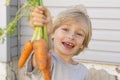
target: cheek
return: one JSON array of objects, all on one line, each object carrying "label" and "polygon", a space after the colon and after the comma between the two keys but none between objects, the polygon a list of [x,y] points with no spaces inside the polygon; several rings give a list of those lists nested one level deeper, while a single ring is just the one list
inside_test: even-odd
[{"label": "cheek", "polygon": [[60,34],[58,33],[60,32],[55,32],[54,37],[54,44],[59,44],[57,43],[61,41],[61,39],[62,39]]},{"label": "cheek", "polygon": [[81,44],[83,44],[84,39],[83,37],[80,41]]},{"label": "cheek", "polygon": [[54,39],[61,40],[64,36],[64,35],[60,30],[56,30],[55,34],[54,35]]},{"label": "cheek", "polygon": [[82,46],[83,44],[84,39],[78,39],[77,42],[78,46]]},{"label": "cheek", "polygon": [[76,40],[80,43],[83,43],[84,39],[83,37],[79,38]]}]

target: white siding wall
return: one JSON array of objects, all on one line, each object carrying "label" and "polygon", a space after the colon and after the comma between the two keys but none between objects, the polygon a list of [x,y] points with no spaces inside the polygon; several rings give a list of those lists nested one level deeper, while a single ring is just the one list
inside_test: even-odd
[{"label": "white siding wall", "polygon": [[[70,7],[74,5],[80,4],[84,4],[86,7],[88,11],[88,13],[90,17],[92,22],[93,32],[92,40],[91,41],[88,49],[85,50],[82,54],[75,57],[77,60],[84,61],[90,61],[106,63],[119,64],[120,64],[120,29],[120,0],[42,0],[44,1],[44,5],[48,7],[52,15],[52,17],[56,16],[58,13],[65,9]],[[25,21],[27,21],[27,17],[24,17],[21,21],[21,42],[20,44],[22,48],[24,43],[24,42],[29,39],[31,39],[31,38],[33,31],[29,26],[29,23]],[[21,0],[21,4],[22,4],[27,0]]]},{"label": "white siding wall", "polygon": [[[10,45],[10,53],[8,57],[10,57],[10,61],[11,60],[17,59],[18,55],[18,30],[16,30],[16,32],[14,36],[10,37],[9,41]],[[15,14],[18,9],[18,1],[16,0],[11,0],[10,7],[9,5],[8,12],[8,22],[13,20],[15,16]]]},{"label": "white siding wall", "polygon": [[[0,2],[1,7],[0,5],[0,16],[5,16],[1,18],[3,19],[0,19],[0,28],[4,28],[6,24],[7,20],[6,22],[7,15],[6,17],[7,12],[6,11],[6,7],[3,5],[5,1],[3,0]],[[6,61],[7,50],[6,45],[7,44],[5,40],[5,43],[3,45],[0,41],[0,52],[2,49],[2,54],[0,54],[0,61]]]},{"label": "white siding wall", "polygon": [[[17,47],[18,42],[17,37],[18,37],[17,34],[17,30],[16,33],[14,36],[10,37],[6,37],[5,43],[3,45],[0,41],[0,50],[1,52],[0,57],[0,61],[5,62],[6,62],[10,61],[14,59],[14,57],[17,57],[18,53],[17,51],[18,47],[17,49],[18,45]],[[0,18],[1,16],[0,23],[0,27],[5,28],[8,23],[8,22],[12,21],[14,17],[18,7],[17,2],[18,4],[17,0],[11,0],[10,6],[6,7],[5,4],[5,0],[0,1],[3,3],[0,3],[1,4],[0,11]]]}]

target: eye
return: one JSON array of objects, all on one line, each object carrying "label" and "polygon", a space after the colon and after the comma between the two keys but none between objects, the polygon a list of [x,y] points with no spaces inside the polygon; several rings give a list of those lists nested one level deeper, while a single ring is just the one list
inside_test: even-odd
[{"label": "eye", "polygon": [[82,36],[82,33],[75,33],[77,34],[75,35]]},{"label": "eye", "polygon": [[68,31],[70,30],[66,28],[62,28],[63,31]]}]

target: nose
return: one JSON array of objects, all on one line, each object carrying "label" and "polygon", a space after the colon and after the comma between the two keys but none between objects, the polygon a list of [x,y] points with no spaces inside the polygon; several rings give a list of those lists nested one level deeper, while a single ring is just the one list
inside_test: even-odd
[{"label": "nose", "polygon": [[70,39],[74,39],[74,34],[72,33],[70,34],[69,32],[68,37]]}]

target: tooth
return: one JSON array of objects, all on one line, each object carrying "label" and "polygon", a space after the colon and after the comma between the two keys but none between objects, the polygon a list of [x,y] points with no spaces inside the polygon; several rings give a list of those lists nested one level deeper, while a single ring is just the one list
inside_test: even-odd
[{"label": "tooth", "polygon": [[70,46],[73,44],[69,43]]},{"label": "tooth", "polygon": [[65,44],[67,44],[71,46],[74,44],[68,42]]}]

